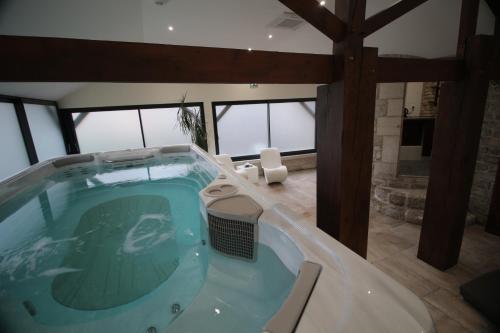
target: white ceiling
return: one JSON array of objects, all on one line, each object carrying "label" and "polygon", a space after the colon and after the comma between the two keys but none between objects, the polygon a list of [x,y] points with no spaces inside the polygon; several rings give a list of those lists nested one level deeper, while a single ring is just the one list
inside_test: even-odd
[{"label": "white ceiling", "polygon": [[63,97],[81,88],[87,84],[85,83],[44,83],[36,82],[22,83],[4,82],[0,82],[0,94],[19,97],[23,97],[56,101],[60,100]]}]

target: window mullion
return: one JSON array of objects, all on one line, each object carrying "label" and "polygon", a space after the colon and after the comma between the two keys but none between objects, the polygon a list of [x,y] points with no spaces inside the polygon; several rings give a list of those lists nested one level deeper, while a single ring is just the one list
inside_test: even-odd
[{"label": "window mullion", "polygon": [[141,111],[142,110],[138,109],[138,113],[140,126],[142,139],[144,149],[145,147],[146,149],[146,145],[144,131],[142,120]]},{"label": "window mullion", "polygon": [[268,148],[271,148],[271,132],[270,125],[271,127],[270,120],[270,103],[267,103],[267,129],[268,139],[267,137]]}]

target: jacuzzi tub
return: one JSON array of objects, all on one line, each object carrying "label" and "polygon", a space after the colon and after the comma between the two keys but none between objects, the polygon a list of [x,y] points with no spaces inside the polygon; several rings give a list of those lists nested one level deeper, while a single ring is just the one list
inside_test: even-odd
[{"label": "jacuzzi tub", "polygon": [[[291,329],[301,332],[433,332],[433,324],[423,303],[409,291],[342,245],[284,207],[257,192],[254,186],[221,166],[195,146],[184,146],[71,156],[44,162],[30,168],[0,184],[0,328],[8,332],[257,332],[265,330],[276,333]],[[208,195],[204,188],[228,183],[236,188],[231,195],[247,196],[262,208],[256,226],[255,258],[251,260],[229,256],[211,248],[207,225],[207,207],[220,198]],[[306,276],[304,263],[313,263],[322,269],[320,274]]]}]

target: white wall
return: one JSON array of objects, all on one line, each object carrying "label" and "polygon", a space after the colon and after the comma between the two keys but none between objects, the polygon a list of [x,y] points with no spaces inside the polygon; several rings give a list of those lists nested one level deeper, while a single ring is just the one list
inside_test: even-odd
[{"label": "white wall", "polygon": [[57,114],[57,110],[54,106],[50,106],[35,104],[24,104],[26,114],[31,133],[39,162],[52,158],[66,155],[66,149]]},{"label": "white wall", "polygon": [[30,164],[17,118],[14,106],[10,103],[0,102],[0,181],[30,166]]},{"label": "white wall", "polygon": [[210,153],[215,153],[215,146],[212,116],[212,109],[211,102],[216,101],[259,100],[268,99],[315,98],[317,85],[311,84],[267,85],[260,85],[256,88],[250,88],[248,84],[133,84],[105,83],[92,83],[58,101],[60,108],[111,106],[146,104],[177,103],[187,91],[187,102],[203,102]]}]

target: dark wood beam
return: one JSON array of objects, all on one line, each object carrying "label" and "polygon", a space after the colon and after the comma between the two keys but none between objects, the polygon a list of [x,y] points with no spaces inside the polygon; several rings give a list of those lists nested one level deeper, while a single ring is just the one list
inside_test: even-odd
[{"label": "dark wood beam", "polygon": [[39,162],[36,150],[31,132],[24,105],[23,101],[19,98],[13,102],[20,129],[22,135],[26,150],[27,155],[31,165],[35,164]]},{"label": "dark wood beam", "polygon": [[445,82],[440,91],[439,109],[434,138],[429,183],[418,251],[418,257],[438,269],[445,270],[455,265],[458,261],[475,167],[489,83],[487,71],[488,59],[491,55],[492,39],[485,36],[479,36],[467,40],[466,55],[467,74],[463,80],[458,82]]},{"label": "dark wood beam", "polygon": [[62,110],[57,106],[57,112],[59,120],[60,127],[62,132],[66,148],[67,154],[79,154],[80,152],[76,131],[76,124],[74,123],[72,113]]},{"label": "dark wood beam", "polygon": [[318,1],[314,0],[279,0],[279,1],[320,31],[335,42],[340,42],[345,39],[346,28],[346,24],[340,19],[325,7],[319,5]]},{"label": "dark wood beam", "polygon": [[491,199],[490,206],[488,221],[485,230],[493,234],[500,236],[500,158],[498,164],[496,178]]},{"label": "dark wood beam", "polygon": [[12,103],[18,100],[25,104],[35,104],[51,106],[57,106],[57,102],[55,101],[42,99],[30,98],[25,97],[17,96],[4,95],[0,94],[0,101],[3,101]]},{"label": "dark wood beam", "polygon": [[[497,65],[497,69],[499,67],[500,61],[500,18],[497,16],[495,20],[495,28],[494,35],[495,41],[494,43],[495,47],[495,51],[494,60]],[[496,79],[500,79],[500,75],[499,74],[496,78]]]},{"label": "dark wood beam", "polygon": [[382,28],[415,8],[427,1],[428,0],[400,0],[388,8],[370,17],[364,22],[361,34],[364,37],[368,36]]},{"label": "dark wood beam", "polygon": [[381,83],[392,82],[419,82],[442,81],[454,81],[461,80],[465,74],[465,65],[464,61],[455,59],[429,59],[407,58],[383,57],[378,57],[378,63],[377,82]]},{"label": "dark wood beam", "polygon": [[377,49],[369,48],[363,48],[362,63],[360,67],[355,62],[346,65],[346,76],[344,80],[318,88],[316,109],[317,161],[317,226],[366,259],[369,215],[374,126],[374,117],[376,82],[376,63]]},{"label": "dark wood beam", "polygon": [[486,0],[486,2],[495,16],[498,18],[500,15],[500,2],[497,0]]},{"label": "dark wood beam", "polygon": [[334,53],[342,53],[342,49],[347,48],[355,48],[360,50],[363,45],[362,38],[359,34],[365,21],[366,4],[366,0],[335,0],[335,12],[341,20],[347,23],[346,32],[347,36],[345,41],[341,44],[334,45]]},{"label": "dark wood beam", "polygon": [[489,76],[491,80],[500,80],[500,59],[499,62],[498,62],[494,64],[490,67]]},{"label": "dark wood beam", "polygon": [[358,30],[364,20],[365,0],[337,0],[335,11],[340,18],[348,22],[348,36],[343,43],[334,45],[335,57],[343,60],[341,71],[341,79],[331,85],[319,86],[316,107],[317,176],[317,224],[319,228],[335,238],[361,256],[366,258],[369,214],[373,145],[375,98],[377,70],[377,48],[362,48],[362,39],[353,32]]},{"label": "dark wood beam", "polygon": [[479,0],[462,0],[461,13],[459,29],[459,33],[456,53],[458,58],[463,58],[465,55],[465,50],[466,40],[471,37],[475,35],[477,23],[479,6]]},{"label": "dark wood beam", "polygon": [[[489,68],[490,79],[495,80],[500,80],[500,18],[497,16],[495,20],[495,25],[494,40],[493,44],[494,46],[494,55],[490,62],[490,70]],[[500,2],[498,4],[500,7]]]},{"label": "dark wood beam", "polygon": [[0,81],[76,82],[101,82],[204,83],[325,83],[332,82],[334,59],[332,55],[323,55],[258,51],[216,48],[136,43],[35,37],[0,36],[0,44],[2,48],[0,55]]}]

